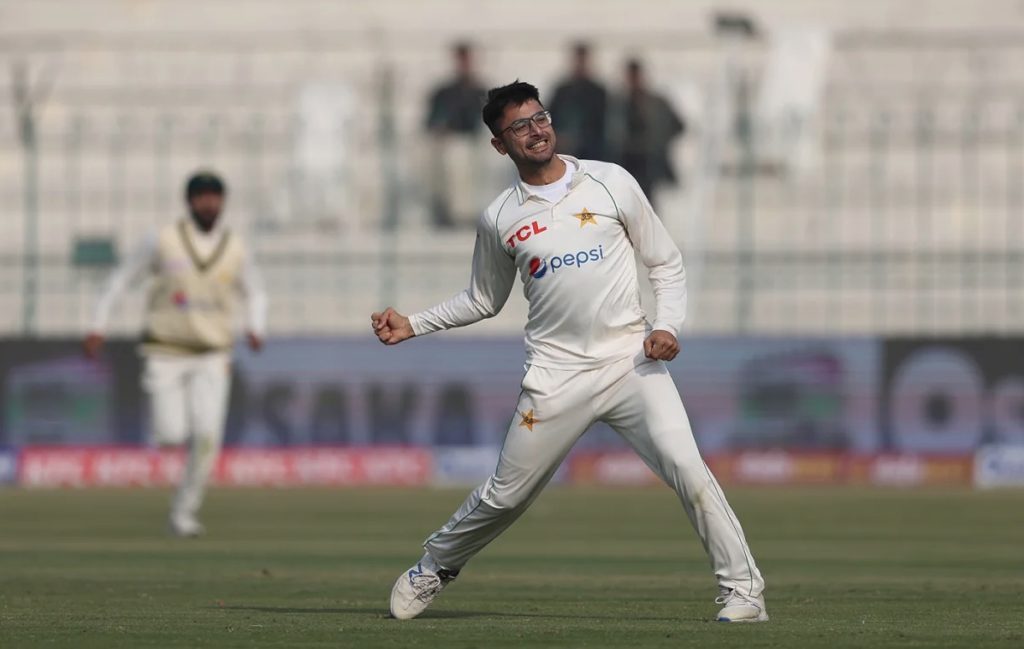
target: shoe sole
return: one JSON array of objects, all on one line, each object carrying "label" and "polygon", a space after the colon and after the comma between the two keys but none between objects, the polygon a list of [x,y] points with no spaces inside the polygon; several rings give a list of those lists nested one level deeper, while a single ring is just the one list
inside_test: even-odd
[{"label": "shoe sole", "polygon": [[760,615],[754,618],[746,618],[733,620],[733,619],[722,617],[717,618],[717,622],[732,623],[748,623],[769,622],[769,616],[763,611]]},{"label": "shoe sole", "polygon": [[170,525],[167,530],[168,535],[174,538],[187,539],[196,539],[205,535],[205,529],[193,530],[180,530]]}]

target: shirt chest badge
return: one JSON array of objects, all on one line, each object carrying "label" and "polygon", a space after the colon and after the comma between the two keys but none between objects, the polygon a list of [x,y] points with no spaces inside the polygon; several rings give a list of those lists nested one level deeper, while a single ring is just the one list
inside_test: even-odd
[{"label": "shirt chest badge", "polygon": [[589,224],[597,225],[596,216],[593,212],[589,211],[586,207],[580,212],[572,215],[579,220],[581,229],[585,226]]}]

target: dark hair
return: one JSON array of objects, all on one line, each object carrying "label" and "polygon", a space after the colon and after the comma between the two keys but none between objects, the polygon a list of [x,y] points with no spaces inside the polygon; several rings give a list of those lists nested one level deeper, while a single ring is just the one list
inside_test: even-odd
[{"label": "dark hair", "polygon": [[226,188],[224,182],[219,176],[212,172],[206,171],[201,171],[192,175],[187,182],[186,187],[186,198],[190,200],[195,196],[204,193],[212,193],[222,195],[226,194]]},{"label": "dark hair", "polygon": [[517,80],[512,83],[504,86],[489,89],[487,96],[487,102],[482,111],[483,121],[494,135],[498,134],[497,125],[506,107],[510,105],[519,106],[531,100],[541,103],[539,97],[539,91],[534,85]]}]

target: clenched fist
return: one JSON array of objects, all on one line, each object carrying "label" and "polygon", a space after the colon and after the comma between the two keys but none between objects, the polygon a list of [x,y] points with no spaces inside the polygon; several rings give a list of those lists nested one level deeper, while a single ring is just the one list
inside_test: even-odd
[{"label": "clenched fist", "polygon": [[654,330],[644,342],[644,348],[645,354],[649,359],[669,361],[674,359],[678,353],[679,349],[679,345],[676,336],[667,331],[661,330]]},{"label": "clenched fist", "polygon": [[382,343],[388,345],[394,345],[414,336],[409,318],[400,314],[389,306],[385,311],[371,314],[371,322],[375,334]]}]

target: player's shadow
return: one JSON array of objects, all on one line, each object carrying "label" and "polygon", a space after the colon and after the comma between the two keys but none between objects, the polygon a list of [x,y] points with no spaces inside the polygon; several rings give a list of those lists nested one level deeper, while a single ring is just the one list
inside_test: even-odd
[{"label": "player's shadow", "polygon": [[[285,607],[253,606],[219,606],[214,608],[221,610],[252,611],[266,613],[289,614],[344,614],[365,615],[382,618],[386,618],[390,616],[388,611],[378,608],[307,608]],[[429,616],[432,617],[471,617],[485,614],[477,613],[460,611],[450,612],[440,611]]]},{"label": "player's shadow", "polygon": [[[425,613],[422,618],[450,619],[483,617],[512,618],[580,619],[607,620],[620,620],[623,616],[617,615],[555,614],[535,612],[525,613],[491,612],[456,610],[437,610]],[[343,614],[365,615],[380,618],[390,618],[389,612],[378,608],[307,608],[256,606],[224,606],[215,608],[222,610],[250,611],[266,613],[289,614]],[[646,621],[680,621],[679,617],[630,616],[630,619]]]}]

